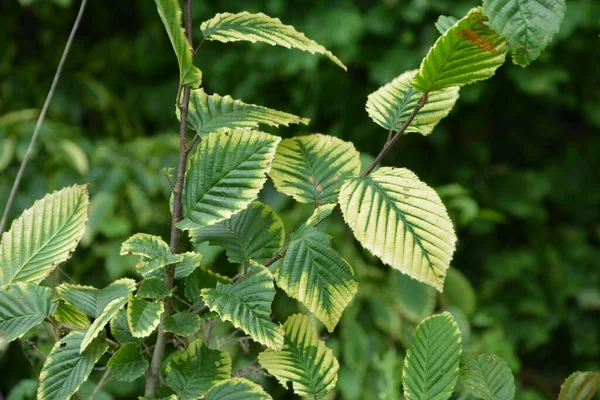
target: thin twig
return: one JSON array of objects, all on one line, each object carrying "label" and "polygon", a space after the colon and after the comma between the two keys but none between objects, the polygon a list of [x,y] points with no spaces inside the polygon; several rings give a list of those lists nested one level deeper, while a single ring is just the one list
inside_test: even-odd
[{"label": "thin twig", "polygon": [[164,170],[161,170],[167,181],[170,186],[172,191],[176,190],[175,189],[175,187],[170,178],[169,174],[163,169]]},{"label": "thin twig", "polygon": [[66,59],[82,17],[87,1],[88,0],[82,0],[79,11],[71,31],[64,49],[51,86],[46,98],[41,112],[36,123],[32,137],[26,151],[14,182],[4,210],[2,218],[0,222],[0,235],[4,230],[10,210],[23,175],[39,134],[40,129],[48,109],[58,82]]},{"label": "thin twig", "polygon": [[107,384],[112,378],[112,376],[110,376],[110,370],[107,369],[104,373],[102,377],[96,386],[94,390],[88,399],[89,400],[93,400],[94,396],[101,390],[103,386]]},{"label": "thin twig", "polygon": [[262,264],[263,266],[267,267],[271,265],[284,256],[289,246],[285,245],[281,250],[276,253],[269,259]]},{"label": "thin twig", "polygon": [[[180,139],[179,160],[176,183],[174,191],[173,213],[171,227],[170,249],[173,254],[178,252],[180,232],[176,225],[182,218],[182,197],[185,169],[187,161],[188,150],[187,146],[188,124],[188,114],[191,88],[187,85],[183,90],[183,100],[180,108],[181,112],[180,119]],[[165,318],[172,313],[173,307],[172,300],[168,297],[165,301],[165,309],[160,319],[157,333],[157,337],[150,368],[147,374],[145,392],[145,396],[154,396],[156,392],[160,376],[160,370],[165,350],[167,336],[164,327]],[[191,46],[192,42],[192,0],[186,0],[185,5],[185,26],[186,36]],[[165,281],[170,291],[174,287],[174,279],[175,265],[170,265],[166,267],[165,277]]]},{"label": "thin twig", "polygon": [[396,142],[404,133],[408,127],[412,122],[418,113],[426,103],[428,98],[428,92],[425,92],[421,97],[417,103],[417,104],[411,113],[398,132],[390,139],[386,142],[383,148],[378,155],[367,169],[363,172],[362,177],[369,175],[373,170],[376,166],[393,146]]},{"label": "thin twig", "polygon": [[194,55],[198,53],[198,52],[201,48],[205,42],[206,40],[206,38],[203,38],[203,39],[198,46],[193,52]]}]

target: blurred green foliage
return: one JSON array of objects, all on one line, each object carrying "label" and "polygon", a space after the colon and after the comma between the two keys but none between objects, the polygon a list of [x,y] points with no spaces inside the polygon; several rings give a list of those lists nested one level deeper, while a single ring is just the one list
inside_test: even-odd
[{"label": "blurred green foliage", "polygon": [[[436,309],[449,309],[461,325],[467,350],[496,353],[507,361],[517,376],[518,399],[531,400],[556,397],[560,383],[574,370],[600,370],[600,91],[600,3],[596,0],[570,0],[562,30],[546,52],[526,70],[507,62],[493,79],[463,89],[455,110],[427,138],[413,133],[402,139],[384,162],[412,169],[423,180],[437,187],[457,226],[459,243],[453,266],[460,272],[449,275],[447,291],[436,300]],[[41,138],[12,211],[13,218],[47,192],[76,183],[88,183],[92,199],[89,227],[78,251],[64,267],[64,272],[80,283],[101,287],[124,275],[134,276],[133,260],[118,255],[121,242],[137,231],[168,236],[170,217],[168,209],[169,186],[159,170],[176,165],[178,140],[173,101],[177,90],[177,64],[152,1],[136,0],[123,5],[90,2],[41,133]],[[194,61],[203,70],[205,90],[312,118],[311,126],[278,130],[283,137],[305,132],[324,132],[351,141],[365,154],[377,154],[387,134],[371,122],[363,108],[368,94],[406,70],[416,68],[437,36],[433,23],[441,13],[459,17],[479,2],[472,0],[307,0],[300,2],[235,0],[207,2],[194,0],[194,27],[218,12],[263,12],[280,18],[333,51],[350,68],[347,74],[325,59],[296,51],[283,51],[264,45],[206,43]],[[322,225],[355,269],[360,281],[359,295],[328,342],[341,360],[339,399],[398,399],[403,350],[410,342],[416,321],[398,302],[400,279],[359,247],[337,214]],[[4,205],[56,67],[79,3],[68,0],[7,0],[0,3],[0,205]],[[50,337],[35,349],[11,345],[0,361],[2,394],[13,389],[10,399],[26,399],[37,371],[40,358],[50,350]],[[311,213],[310,206],[297,206],[268,186],[261,196],[283,216],[288,234]],[[140,386],[108,385],[95,399],[132,398]],[[278,295],[274,309],[280,321],[297,310],[296,302]],[[206,259],[217,270],[232,272],[223,255],[205,248]],[[272,381],[269,389],[275,398],[285,398],[284,390]],[[79,398],[87,398],[95,386],[91,381],[83,387]],[[237,369],[248,362],[237,349]]]}]

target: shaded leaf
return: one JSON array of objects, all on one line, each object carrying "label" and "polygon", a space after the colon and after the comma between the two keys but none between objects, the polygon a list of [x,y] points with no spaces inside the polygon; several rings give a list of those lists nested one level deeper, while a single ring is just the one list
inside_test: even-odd
[{"label": "shaded leaf", "polygon": [[567,378],[561,387],[561,389],[558,400],[592,400],[600,387],[600,373],[596,372],[575,372]]},{"label": "shaded leaf", "polygon": [[130,296],[127,309],[127,320],[131,334],[135,337],[147,337],[154,331],[160,322],[160,318],[164,310],[164,306],[162,302],[160,303],[149,302],[134,296]]},{"label": "shaded leaf", "polygon": [[155,278],[151,278],[149,279],[145,279],[140,286],[136,295],[137,297],[144,298],[149,298],[155,300],[161,300],[170,295],[170,291],[163,279]]},{"label": "shaded leaf", "polygon": [[149,363],[144,356],[140,353],[136,344],[132,343],[128,343],[120,347],[113,355],[108,362],[107,365],[111,373],[117,380],[125,382],[131,382],[142,376],[149,367]]},{"label": "shaded leaf", "polygon": [[52,295],[52,291],[48,288],[42,287],[37,284],[31,283],[17,283],[10,286],[5,290],[0,289],[0,335],[5,337],[9,342],[21,337],[32,328],[39,324],[55,310],[57,305],[51,301]]},{"label": "shaded leaf", "polygon": [[200,317],[197,315],[184,312],[179,312],[166,316],[164,323],[164,330],[175,334],[181,336],[189,336],[195,333],[200,327]]},{"label": "shaded leaf", "polygon": [[443,35],[448,29],[458,22],[458,19],[454,17],[441,15],[438,19],[435,24],[435,26],[439,33]]},{"label": "shaded leaf", "polygon": [[169,246],[165,243],[161,237],[142,233],[137,233],[122,243],[120,255],[136,255],[140,256],[140,261],[136,266],[139,273],[145,276],[147,276],[153,272],[170,264],[183,261],[183,256],[179,254],[171,254]]},{"label": "shaded leaf", "polygon": [[67,325],[82,329],[87,327],[91,324],[86,314],[75,307],[63,301],[59,301],[56,310],[52,313],[52,317],[57,321]]},{"label": "shaded leaf", "polygon": [[104,331],[104,328],[115,315],[124,307],[127,302],[127,297],[122,297],[114,300],[107,305],[103,311],[93,322],[87,330],[86,334],[81,343],[81,347],[80,351],[83,353],[85,350],[100,333]]},{"label": "shaded leaf", "polygon": [[96,318],[102,313],[107,305],[114,300],[119,298],[126,297],[135,290],[136,284],[134,280],[127,278],[123,278],[115,281],[101,290],[90,286],[86,286],[67,283],[64,283],[57,287],[57,291],[60,297],[69,304],[84,312],[89,316]]},{"label": "shaded leaf", "polygon": [[412,322],[418,323],[431,314],[435,308],[436,298],[435,289],[423,283],[413,279],[408,276],[397,271],[391,270],[394,291],[398,305],[403,316]]},{"label": "shaded leaf", "polygon": [[208,390],[202,400],[272,400],[272,398],[257,384],[245,378],[234,378],[218,382]]},{"label": "shaded leaf", "polygon": [[468,390],[474,397],[486,400],[513,400],[515,396],[515,389],[514,378],[508,364],[502,359],[496,355],[464,353],[461,359],[460,380],[464,388]]}]

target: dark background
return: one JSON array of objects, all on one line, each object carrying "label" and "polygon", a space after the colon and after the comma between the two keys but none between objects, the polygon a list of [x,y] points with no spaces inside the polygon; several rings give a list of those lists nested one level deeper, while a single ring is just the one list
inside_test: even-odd
[{"label": "dark background", "polygon": [[[383,163],[410,168],[424,181],[439,189],[455,221],[459,242],[453,265],[467,276],[477,292],[477,311],[469,318],[473,333],[471,348],[500,354],[512,367],[519,388],[517,398],[533,400],[556,397],[560,383],[574,370],[600,370],[600,0],[569,0],[567,14],[560,33],[537,61],[526,70],[507,62],[491,80],[464,88],[453,112],[427,137],[412,133],[401,139]],[[105,2],[90,0],[36,148],[12,211],[13,218],[47,192],[75,183],[88,183],[92,199],[90,225],[79,250],[63,269],[77,281],[101,287],[133,271],[133,261],[118,256],[119,243],[137,231],[169,235],[168,187],[159,169],[176,165],[178,139],[174,105],[178,76],[176,60],[152,1]],[[266,1],[194,1],[195,43],[200,41],[199,23],[219,12],[264,12],[294,26],[329,49],[349,67],[347,74],[323,57],[263,45],[206,43],[194,61],[203,70],[205,90],[312,118],[309,128],[286,128],[276,132],[283,136],[316,131],[352,141],[360,152],[376,155],[388,134],[371,121],[363,108],[368,94],[406,70],[416,68],[438,35],[433,23],[441,13],[458,17],[479,4],[476,0]],[[0,0],[0,208],[4,205],[79,6],[70,0]],[[0,360],[0,389],[5,393],[21,379],[36,377],[33,370],[15,343]],[[304,211],[267,188],[263,197],[294,222]],[[133,394],[116,387],[109,385],[101,398],[133,398]],[[389,336],[366,324],[365,334],[375,340]],[[351,236],[338,234],[336,247],[354,246]],[[394,360],[366,360],[371,365],[398,365],[401,355]],[[380,271],[384,269],[365,254],[360,254]],[[333,222],[328,227],[334,233],[341,229]],[[281,309],[289,304],[279,298]],[[332,338],[335,349],[338,332]]]}]

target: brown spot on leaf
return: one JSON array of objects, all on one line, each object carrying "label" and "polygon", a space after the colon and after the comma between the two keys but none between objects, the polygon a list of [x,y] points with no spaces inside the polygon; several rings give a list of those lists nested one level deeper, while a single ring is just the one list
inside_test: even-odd
[{"label": "brown spot on leaf", "polygon": [[130,251],[129,250],[127,254],[129,255],[131,255],[134,254]]},{"label": "brown spot on leaf", "polygon": [[314,177],[310,176],[309,175],[309,179],[308,177],[310,183],[313,184],[315,183],[315,181]]},{"label": "brown spot on leaf", "polygon": [[339,175],[338,177],[337,175],[333,177],[333,181],[338,181],[339,179]]},{"label": "brown spot on leaf", "polygon": [[316,186],[317,191],[319,192],[323,192],[323,188],[321,184],[320,184]]},{"label": "brown spot on leaf", "polygon": [[498,52],[494,47],[494,42],[491,40],[483,36],[478,32],[472,29],[467,28],[455,33],[455,35],[463,39],[468,41],[474,45],[482,50],[486,51],[495,56]]}]

